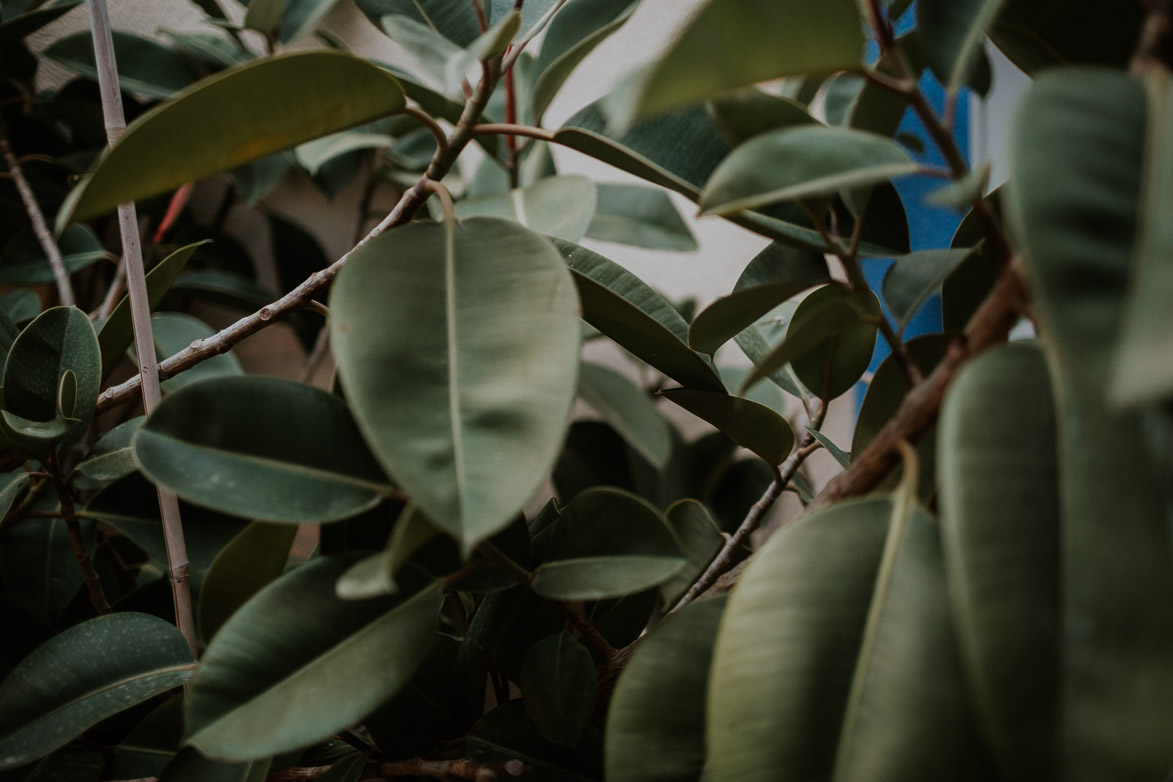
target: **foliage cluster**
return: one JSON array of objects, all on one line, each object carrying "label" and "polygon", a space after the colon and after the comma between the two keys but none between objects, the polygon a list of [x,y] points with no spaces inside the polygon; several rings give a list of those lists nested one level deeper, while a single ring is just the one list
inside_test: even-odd
[{"label": "foliage cluster", "polygon": [[[55,41],[34,57],[27,37],[79,4],[0,1],[0,779],[1164,780],[1173,767],[1173,352],[1167,294],[1172,290],[1173,88],[1168,77],[1172,4],[1153,0],[1144,7],[1104,0],[706,0],[673,42],[604,100],[585,107],[556,130],[542,126],[550,102],[579,62],[630,18],[639,0],[353,0],[378,28],[414,58],[409,72],[346,53],[342,42],[319,35],[323,46],[284,50],[314,33],[331,0],[253,0],[241,14],[198,0],[208,26],[198,31],[162,31],[158,41],[114,32],[123,104],[133,121],[111,148],[105,130],[117,116],[89,31]],[[771,240],[735,286],[699,313],[674,305],[628,270],[582,245],[583,237],[672,251],[696,247],[666,191]],[[950,132],[957,102],[989,88],[987,37],[1036,81],[1016,117],[1008,185],[987,194],[987,170],[969,169]],[[356,184],[399,201],[351,250],[332,261],[304,228],[266,208],[266,196],[291,175],[312,180],[327,195]],[[312,363],[329,350],[338,365],[331,389],[244,373],[234,344],[270,325],[293,328]],[[906,213],[893,179],[928,175],[942,181],[929,198],[966,215],[951,246],[910,253]],[[229,209],[256,209],[268,222],[278,271],[279,291],[258,284],[249,252],[222,228]],[[850,447],[820,432],[829,402],[852,389],[883,339],[892,356],[873,374]],[[549,149],[556,144],[595,158],[649,183],[638,187],[558,174]],[[783,491],[795,491],[807,509],[754,552],[751,535]],[[583,340],[607,339],[627,350],[647,382],[579,359]],[[120,205],[138,204],[150,266],[140,300],[133,289],[137,229],[122,207],[124,267],[115,264]],[[201,222],[185,207],[193,182],[227,182],[222,209]],[[939,290],[943,333],[904,339],[907,320]],[[136,406],[151,363],[131,346],[153,344],[163,378],[163,401]],[[843,472],[816,492],[803,463],[818,448],[833,453]],[[669,404],[708,422],[713,432],[687,443],[663,413]],[[896,131],[910,111],[925,125],[941,166]],[[734,340],[754,364],[742,373],[719,369],[713,355]],[[289,555],[299,525],[319,526],[319,544],[308,560]],[[79,75],[38,92],[34,77],[46,59]],[[223,330],[197,319],[208,301],[243,315]],[[874,258],[897,258],[876,295],[863,267]],[[1040,338],[1004,344],[1019,319],[1029,318]],[[936,107],[921,90],[936,78],[948,96]],[[457,163],[471,144],[485,161],[463,171]],[[599,415],[571,420],[580,399]]]}]

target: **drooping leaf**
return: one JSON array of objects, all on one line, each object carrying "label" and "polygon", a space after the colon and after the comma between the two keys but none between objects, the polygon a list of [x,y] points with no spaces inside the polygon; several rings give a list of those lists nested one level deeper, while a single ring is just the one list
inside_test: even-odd
[{"label": "drooping leaf", "polygon": [[[18,233],[4,248],[4,264],[0,271],[0,283],[15,285],[39,285],[52,283],[54,279],[52,267],[33,231],[29,230]],[[93,230],[86,225],[70,224],[56,241],[66,270],[70,275],[110,256]]]},{"label": "drooping leaf", "polygon": [[299,51],[266,58],[207,78],[132,122],[116,146],[106,152],[66,200],[56,218],[59,229],[71,220],[84,220],[114,209],[117,205],[175,189],[181,185],[300,144],[402,110],[405,93],[393,76],[379,67],[345,53],[329,50]]},{"label": "drooping leaf", "polygon": [[782,77],[859,68],[862,56],[863,34],[858,12],[853,0],[711,0],[702,6],[633,88],[625,114],[632,118],[644,117],[691,103],[729,89]]},{"label": "drooping leaf", "polygon": [[882,288],[885,302],[902,330],[925,302],[942,284],[947,277],[965,260],[970,251],[962,249],[919,251],[897,258],[884,277]]},{"label": "drooping leaf", "polygon": [[585,234],[589,238],[657,250],[687,252],[696,250],[698,246],[691,231],[666,193],[661,190],[639,186],[598,184],[598,205]]},{"label": "drooping leaf", "polygon": [[497,217],[511,220],[535,232],[574,242],[579,241],[586,232],[595,213],[596,187],[592,181],[580,175],[566,175],[543,179],[530,186],[504,194],[467,199],[457,202],[455,209],[457,218],[464,219],[475,216]]},{"label": "drooping leaf", "polygon": [[594,662],[589,651],[566,632],[543,639],[530,648],[522,662],[520,684],[526,713],[540,735],[548,741],[574,746],[590,721],[595,709],[597,685]]},{"label": "drooping leaf", "polygon": [[[119,85],[124,90],[157,98],[166,98],[196,81],[200,75],[182,57],[155,41],[118,30],[113,32],[114,51],[118,64]],[[94,61],[92,36],[87,30],[58,39],[43,52],[43,56],[90,79],[98,79]]]},{"label": "drooping leaf", "polygon": [[668,425],[647,393],[625,377],[600,365],[585,362],[580,366],[579,395],[623,437],[629,445],[655,467],[663,468],[671,454],[672,443]]},{"label": "drooping leaf", "polygon": [[[101,360],[97,339],[89,319],[75,307],[56,307],[41,313],[13,343],[4,367],[3,382],[3,429],[6,436],[22,445],[39,450],[55,439],[69,441],[83,434],[95,412],[101,375]],[[69,410],[62,411],[59,396],[63,383],[72,384],[74,401]]]},{"label": "drooping leaf", "polygon": [[540,51],[534,65],[535,78],[531,101],[531,109],[536,123],[540,123],[546,109],[568,77],[587,55],[625,23],[638,3],[631,0],[579,0],[564,7],[551,21],[544,34]]},{"label": "drooping leaf", "polygon": [[292,525],[254,522],[246,527],[219,553],[207,572],[200,591],[198,609],[199,627],[204,639],[211,639],[237,609],[262,588],[280,576],[284,571],[298,527]]},{"label": "drooping leaf", "polygon": [[0,770],[19,766],[59,748],[105,718],[188,681],[195,666],[192,650],[175,627],[157,618],[139,613],[123,612],[89,620],[60,633],[32,652],[0,683]]},{"label": "drooping leaf", "polygon": [[837,191],[881,183],[891,178],[916,171],[917,165],[897,143],[885,137],[845,128],[814,126],[800,126],[763,134],[738,147],[716,168],[706,184],[699,201],[703,214],[728,214],[781,201],[834,195]]},{"label": "drooping leaf", "polygon": [[246,518],[289,523],[317,523],[345,518],[377,505],[389,488],[345,405],[335,396],[310,386],[275,378],[240,375],[191,385],[168,396],[154,411],[135,438],[135,457],[145,475],[191,502]]},{"label": "drooping leaf", "polygon": [[739,445],[748,449],[773,466],[780,465],[790,453],[794,442],[794,435],[788,422],[774,410],[745,398],[700,390],[680,388],[660,391],[661,395],[711,424]]},{"label": "drooping leaf", "polygon": [[698,601],[669,616],[642,640],[619,678],[608,713],[605,744],[606,778],[614,782],[688,782],[699,777],[705,758],[705,729],[707,693],[714,642],[726,602],[725,596]]},{"label": "drooping leaf", "polygon": [[1033,344],[1012,344],[981,355],[966,365],[950,388],[941,414],[939,441],[941,530],[960,647],[979,719],[1003,772],[1011,779],[1056,779],[1059,676],[1059,509],[1055,414],[1050,378],[1042,352]]},{"label": "drooping leaf", "polygon": [[706,772],[715,779],[762,780],[830,778],[891,510],[891,501],[882,499],[850,499],[807,515],[770,538],[742,573],[736,590],[730,596],[716,641],[708,691]]},{"label": "drooping leaf", "polygon": [[[434,632],[440,601],[439,589],[430,588],[400,602],[386,598],[347,602],[334,596],[333,584],[354,558],[329,557],[313,560],[265,587],[231,617],[208,646],[186,696],[186,742],[208,755],[227,760],[249,760],[273,755],[317,741],[358,722],[404,685],[426,655]],[[270,643],[271,638],[283,638],[280,644]]]},{"label": "drooping leaf", "polygon": [[[111,312],[110,316],[104,321],[98,333],[98,337],[102,358],[102,378],[105,379],[121,359],[126,349],[133,342],[133,329],[128,296],[124,296]],[[196,242],[177,249],[161,261],[146,274],[149,309],[154,310],[197,249],[206,242]]]},{"label": "drooping leaf", "polygon": [[671,532],[655,508],[637,496],[615,489],[604,488],[584,491],[568,504],[552,531],[545,563],[534,572],[532,583],[535,592],[551,599],[574,600],[599,600],[633,594],[655,586],[671,577],[685,565]]},{"label": "drooping leaf", "polygon": [[683,385],[724,392],[724,387],[711,363],[686,346],[688,324],[669,302],[627,270],[598,254],[569,242],[554,240],[573,275],[582,305],[582,318],[637,357]]},{"label": "drooping leaf", "polygon": [[468,548],[506,526],[539,486],[558,453],[575,393],[580,329],[574,315],[579,303],[565,265],[546,240],[508,221],[473,217],[457,227],[413,224],[387,232],[356,251],[332,287],[330,328],[341,379],[360,426],[380,462],[434,522]]},{"label": "drooping leaf", "polygon": [[995,21],[1006,0],[968,0],[949,2],[942,0],[927,0],[916,5],[917,24],[928,61],[940,81],[951,91],[955,91],[965,84],[980,55],[986,32]]},{"label": "drooping leaf", "polygon": [[138,416],[120,424],[104,434],[97,442],[85,460],[77,464],[78,471],[91,480],[104,483],[120,479],[138,470],[133,455],[133,438],[146,419],[142,416]]},{"label": "drooping leaf", "polygon": [[1153,74],[1147,78],[1147,125],[1143,187],[1137,204],[1139,236],[1135,240],[1135,269],[1129,282],[1128,302],[1122,322],[1110,391],[1111,399],[1118,404],[1130,405],[1167,399],[1173,391],[1173,361],[1169,360],[1166,341],[1171,323],[1165,303],[1173,287],[1173,276],[1166,261],[1173,243],[1173,235],[1165,219],[1163,206],[1173,194],[1173,88],[1164,75]]}]

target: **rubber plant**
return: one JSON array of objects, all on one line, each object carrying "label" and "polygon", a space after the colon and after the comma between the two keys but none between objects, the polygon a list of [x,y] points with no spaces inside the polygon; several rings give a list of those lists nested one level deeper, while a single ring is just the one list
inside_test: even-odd
[{"label": "rubber plant", "polygon": [[[611,94],[551,128],[545,112],[567,78],[617,29],[652,18],[637,0],[355,0],[354,6],[415,63],[404,71],[354,54],[320,26],[331,0],[195,1],[203,24],[147,37],[109,29],[103,2],[90,0],[87,31],[44,40],[80,2],[0,1],[0,462],[0,780],[564,779],[569,780],[1166,780],[1173,766],[1173,354],[1171,343],[1173,156],[1173,3],[1094,0],[703,0],[683,27]],[[665,297],[597,249],[596,240],[683,254],[697,249],[678,197],[769,242],[702,311]],[[989,45],[1035,79],[1010,129],[1009,182],[995,190],[953,139],[958,105],[989,87]],[[351,250],[331,259],[310,230],[269,205],[295,177],[324,194],[361,193]],[[939,180],[927,198],[965,216],[950,246],[911,250],[900,182],[911,176]],[[300,382],[246,373],[234,346],[267,328],[289,329],[305,350]],[[877,341],[891,354],[869,380],[850,445],[822,432],[828,406],[863,378]],[[274,273],[266,284],[227,216],[241,211],[268,227]],[[643,184],[609,184],[557,172],[556,147],[598,159]],[[580,360],[585,339],[622,347],[636,371]],[[906,339],[908,318],[941,302],[942,332]],[[841,469],[826,483],[812,480],[807,458],[826,449]],[[928,156],[898,127],[909,113],[928,131]],[[712,432],[690,442],[677,428],[683,414],[706,421]],[[863,272],[878,258],[897,259],[875,292]],[[749,370],[713,359],[731,341],[748,357]],[[37,74],[50,61],[72,74],[50,88]],[[790,490],[803,510],[780,516],[774,503]]]}]

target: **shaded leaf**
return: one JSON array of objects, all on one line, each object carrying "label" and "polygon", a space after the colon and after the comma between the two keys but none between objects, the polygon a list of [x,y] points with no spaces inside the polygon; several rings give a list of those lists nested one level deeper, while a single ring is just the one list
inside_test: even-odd
[{"label": "shaded leaf", "polygon": [[1070,64],[1102,65],[1121,68],[1127,65],[1137,46],[1144,14],[1141,4],[1106,4],[1101,0],[1005,0],[1005,5],[988,34],[1001,51],[1021,69],[1031,75],[1051,67]]},{"label": "shaded leaf", "polygon": [[885,302],[902,331],[924,302],[940,287],[944,281],[968,256],[969,251],[962,249],[919,251],[897,258],[884,276],[882,287]]},{"label": "shaded leaf", "polygon": [[708,108],[720,130],[731,143],[739,144],[761,134],[790,127],[817,123],[802,103],[788,98],[769,94],[755,87],[748,87],[736,91],[715,96],[709,101]]},{"label": "shaded leaf", "polygon": [[681,550],[688,562],[685,568],[672,579],[660,586],[659,591],[664,605],[671,606],[686,592],[706,568],[723,546],[725,539],[704,504],[694,499],[684,499],[672,504],[665,512],[665,521],[673,531]]},{"label": "shaded leaf", "polygon": [[600,365],[585,362],[580,366],[579,395],[589,405],[622,436],[629,445],[655,467],[663,468],[671,454],[672,443],[668,425],[658,411],[653,401],[645,391],[623,376]]},{"label": "shaded leaf", "polygon": [[267,758],[241,763],[224,762],[207,758],[191,747],[184,747],[174,757],[159,776],[159,782],[264,782],[268,774],[271,759]]},{"label": "shaded leaf", "polygon": [[120,204],[158,194],[324,135],[364,123],[403,109],[404,93],[396,80],[383,69],[345,53],[328,50],[290,52],[249,63],[206,79],[135,120],[113,148],[107,151],[70,195],[56,217],[59,229],[70,220],[84,220],[111,210]]},{"label": "shaded leaf", "polygon": [[211,639],[237,609],[265,586],[283,574],[297,529],[294,525],[253,522],[246,527],[223,548],[213,561],[205,577],[199,594],[198,613],[199,628],[204,639]]},{"label": "shaded leaf", "polygon": [[435,30],[458,46],[465,46],[472,42],[480,33],[475,15],[464,0],[356,0],[355,4],[377,28],[383,17],[393,14],[404,15]]},{"label": "shaded leaf", "polygon": [[312,32],[317,25],[332,8],[338,0],[285,0],[285,7],[278,31],[278,38],[283,43],[289,43],[297,40]]},{"label": "shaded leaf", "polygon": [[[3,266],[0,270],[0,283],[15,285],[39,285],[53,283],[55,278],[50,263],[32,229],[17,234],[5,247]],[[110,256],[100,240],[89,226],[71,223],[56,241],[66,270],[70,275]]]},{"label": "shaded leaf", "polygon": [[146,419],[142,416],[138,416],[120,424],[107,432],[99,439],[85,460],[77,464],[77,469],[81,474],[94,481],[103,483],[120,479],[136,471],[137,467],[133,455],[133,438]]},{"label": "shaded leaf", "polygon": [[924,0],[916,5],[917,24],[928,62],[940,81],[951,91],[956,91],[967,82],[981,53],[986,32],[996,20],[1005,0],[966,0],[949,2],[942,0]]},{"label": "shaded leaf", "polygon": [[195,666],[192,651],[175,626],[149,615],[126,612],[95,618],[61,632],[27,656],[0,684],[0,769],[21,765],[59,748],[105,718],[186,682]]},{"label": "shaded leaf", "polygon": [[[313,560],[265,587],[230,618],[208,646],[187,694],[185,717],[188,743],[206,754],[227,760],[248,760],[284,752],[324,738],[358,722],[403,685],[426,656],[435,627],[441,595],[432,587],[399,604],[392,600],[344,601],[334,596],[333,584],[354,559],[333,557]],[[285,640],[280,645],[268,642],[274,636]],[[312,709],[297,708],[306,702],[315,705]]]},{"label": "shaded leaf", "polygon": [[[200,76],[183,58],[155,41],[125,32],[116,30],[112,32],[115,56],[119,65],[118,71],[119,85],[123,90],[157,98],[165,98],[195,82]],[[97,80],[97,72],[94,62],[92,35],[87,30],[58,39],[43,52],[44,57],[88,78]]]},{"label": "shaded leaf", "polygon": [[523,705],[531,722],[542,737],[556,743],[574,746],[590,721],[595,709],[597,683],[594,662],[589,651],[566,632],[541,640],[529,649],[522,663],[520,683]]},{"label": "shaded leaf", "polygon": [[698,247],[695,238],[666,193],[660,190],[639,186],[598,184],[598,205],[585,234],[589,238],[657,250],[684,252],[695,251]]},{"label": "shaded leaf", "polygon": [[[73,546],[64,519],[52,518],[32,520],[7,528],[0,537],[0,562],[5,582],[5,597],[51,625],[55,626],[83,585],[82,575],[75,558]],[[92,550],[95,528],[92,520],[79,520],[80,530],[88,549]]]},{"label": "shaded leaf", "polygon": [[579,302],[564,264],[546,240],[508,221],[473,217],[457,227],[416,223],[386,233],[357,250],[332,286],[330,328],[342,383],[359,425],[382,465],[435,523],[469,548],[507,525],[539,486],[560,448],[574,396],[580,330],[574,314]]},{"label": "shaded leaf", "polygon": [[256,376],[239,376],[195,384],[169,395],[155,410],[135,438],[135,456],[145,476],[192,502],[247,518],[294,523],[315,523],[346,518],[376,505],[389,488],[345,405],[336,396],[300,383]]},{"label": "shaded leaf", "polygon": [[758,455],[771,465],[779,465],[789,455],[794,443],[794,434],[786,419],[770,408],[744,398],[700,390],[680,388],[661,390],[661,395],[711,424],[736,443]]},{"label": "shaded leaf", "polygon": [[242,22],[245,27],[267,36],[271,32],[277,27],[285,10],[285,0],[249,0]]}]

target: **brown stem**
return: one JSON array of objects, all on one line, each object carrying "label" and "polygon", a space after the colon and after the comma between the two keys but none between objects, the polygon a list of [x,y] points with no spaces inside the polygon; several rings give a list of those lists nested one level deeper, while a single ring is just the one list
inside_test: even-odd
[{"label": "brown stem", "polygon": [[46,464],[59,498],[61,510],[74,551],[74,557],[80,569],[93,607],[99,615],[112,613],[98,575],[88,555],[87,549],[76,513],[70,488],[63,478],[56,447],[49,449]]},{"label": "brown stem", "polygon": [[0,149],[2,153],[30,220],[36,237],[50,264],[58,292],[60,303],[67,306],[74,306],[76,300],[61,253],[50,232],[36,198],[10,145],[5,124],[0,117]]}]

